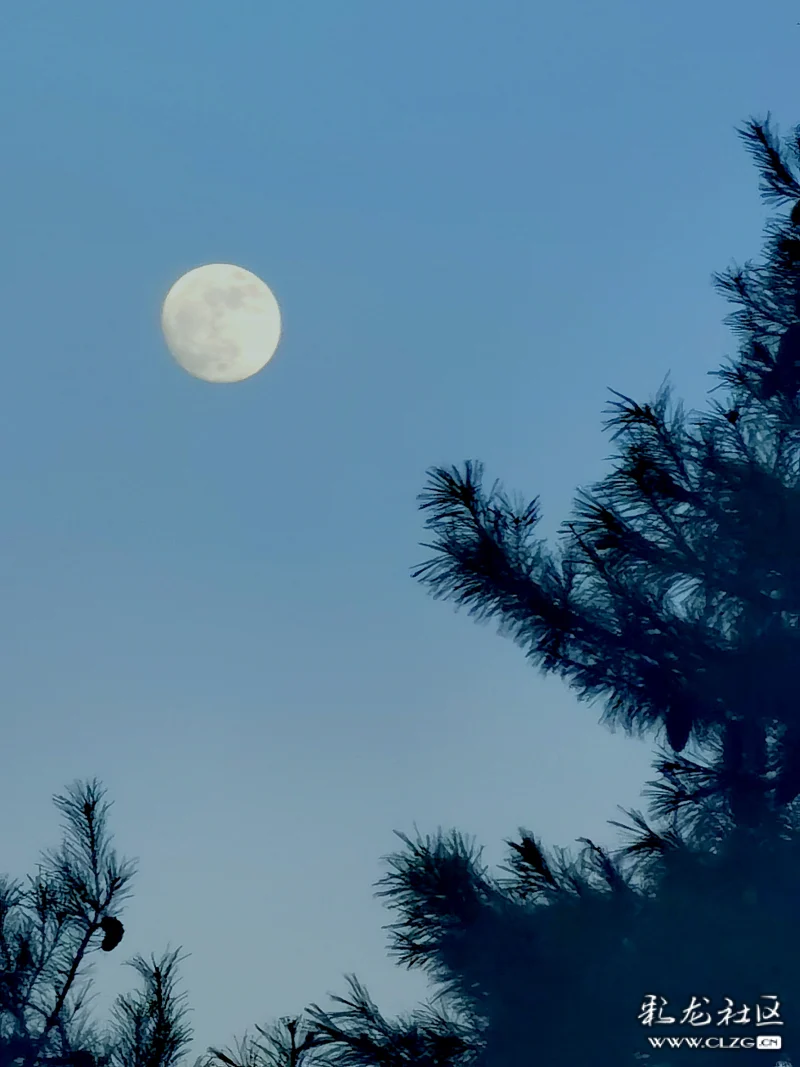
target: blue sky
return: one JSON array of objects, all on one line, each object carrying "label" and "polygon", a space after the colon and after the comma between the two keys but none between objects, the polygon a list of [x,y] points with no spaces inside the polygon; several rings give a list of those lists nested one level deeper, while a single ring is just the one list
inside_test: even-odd
[{"label": "blue sky", "polygon": [[[617,805],[637,805],[652,746],[607,733],[559,682],[539,678],[513,646],[428,597],[409,577],[422,533],[415,500],[428,466],[478,457],[511,487],[542,498],[548,536],[567,517],[575,488],[602,476],[611,447],[600,429],[609,386],[646,399],[668,373],[689,405],[703,404],[710,370],[733,348],[709,274],[758,252],[765,213],[734,125],[770,109],[784,132],[796,121],[797,7],[781,1],[760,22],[751,3],[695,3],[372,0],[53,2],[27,0],[4,13],[0,98],[3,139],[3,377],[0,395],[0,582],[1,803],[6,812],[24,794],[26,807],[4,829],[2,869],[21,876],[59,835],[50,797],[76,777],[99,776],[108,787],[118,848],[141,862],[122,950],[97,962],[98,1009],[134,979],[123,959],[180,944],[191,954],[183,969],[196,1032],[194,1052],[344,988],[343,972],[355,971],[387,1012],[413,1007],[426,986],[388,960],[381,925],[391,918],[371,895],[393,832],[457,827],[479,839],[491,864],[521,823],[559,846],[585,834],[612,844]],[[213,260],[238,263],[265,278],[281,302],[285,336],[264,373],[238,386],[210,386],[185,376],[168,357],[157,326],[162,297],[183,271]]]}]

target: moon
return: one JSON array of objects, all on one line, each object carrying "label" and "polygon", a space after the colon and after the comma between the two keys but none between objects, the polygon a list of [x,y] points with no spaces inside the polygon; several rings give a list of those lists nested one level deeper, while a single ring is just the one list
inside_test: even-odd
[{"label": "moon", "polygon": [[175,281],[164,299],[161,315],[161,327],[167,347],[180,367],[195,378],[212,383],[231,383],[246,380],[262,370],[275,354],[281,335],[281,317],[278,303],[270,288],[253,273],[236,265],[215,263],[194,268]]}]

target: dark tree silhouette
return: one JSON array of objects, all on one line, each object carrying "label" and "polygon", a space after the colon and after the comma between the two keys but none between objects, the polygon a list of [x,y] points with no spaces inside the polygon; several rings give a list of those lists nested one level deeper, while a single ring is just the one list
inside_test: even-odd
[{"label": "dark tree silhouette", "polygon": [[319,1047],[319,1040],[313,1029],[299,1016],[294,1018],[286,1017],[265,1027],[255,1026],[259,1036],[247,1035],[237,1042],[234,1050],[208,1049],[208,1055],[202,1062],[203,1067],[219,1067],[220,1063],[226,1067],[311,1067],[311,1052]]},{"label": "dark tree silhouette", "polygon": [[[480,463],[432,470],[421,500],[433,556],[414,573],[435,596],[449,599],[481,620],[494,619],[542,672],[559,674],[584,699],[604,701],[603,721],[635,733],[656,732],[673,752],[658,764],[654,813],[667,822],[660,835],[631,812],[636,838],[614,860],[588,842],[585,858],[603,889],[591,888],[567,869],[556,875],[529,834],[514,845],[516,874],[531,879],[538,905],[509,912],[505,899],[484,895],[475,921],[458,912],[452,889],[431,894],[441,912],[443,896],[453,910],[432,951],[420,937],[433,923],[410,879],[390,890],[402,906],[408,961],[434,958],[486,1022],[487,1064],[533,1056],[544,1062],[628,1062],[643,1038],[624,1023],[643,992],[736,997],[755,1003],[760,995],[775,994],[799,1008],[794,904],[799,890],[796,799],[800,793],[800,709],[795,692],[800,649],[800,185],[792,169],[800,167],[800,128],[781,146],[766,118],[739,131],[761,170],[763,199],[792,205],[790,217],[769,222],[765,262],[715,275],[715,286],[739,308],[728,320],[741,342],[738,358],[716,373],[729,398],[688,419],[665,385],[651,403],[642,404],[615,392],[608,425],[619,448],[614,470],[589,493],[582,493],[555,551],[535,538],[539,502],[513,501],[498,484],[485,490]],[[797,1029],[786,1018],[783,1041]],[[609,1056],[607,1042],[613,1033],[619,1040]],[[696,759],[680,755],[692,744]],[[584,1027],[569,1022],[582,1012]],[[519,882],[510,891],[522,900]]]},{"label": "dark tree silhouette", "polygon": [[144,993],[119,997],[113,1009],[115,1026],[102,1030],[87,1020],[86,1005],[90,983],[86,971],[90,956],[98,949],[110,952],[118,947],[125,931],[116,914],[128,896],[135,868],[131,862],[118,859],[106,827],[109,805],[97,781],[75,784],[53,800],[65,820],[62,846],[45,854],[36,876],[23,883],[0,878],[0,1067],[170,1067],[178,1062],[190,1039],[182,995],[175,992],[178,952],[169,952],[149,962],[137,956],[131,963],[144,981]]},{"label": "dark tree silhouette", "polygon": [[[422,500],[432,557],[414,572],[434,596],[450,599],[480,620],[494,620],[541,671],[562,677],[583,700],[602,700],[604,723],[655,737],[664,745],[649,789],[650,819],[635,810],[615,825],[628,841],[612,853],[585,839],[578,855],[548,855],[534,834],[521,830],[502,875],[490,876],[472,845],[455,833],[410,841],[392,857],[380,888],[396,918],[389,929],[392,950],[403,965],[426,970],[452,1015],[423,1009],[410,1019],[387,1023],[355,980],[340,1012],[308,1011],[321,1061],[343,1067],[566,1065],[716,1064],[720,1049],[657,1048],[648,1038],[746,1039],[737,1061],[762,1064],[797,1055],[800,937],[795,915],[800,886],[800,706],[795,691],[800,642],[800,186],[800,127],[781,145],[765,119],[739,131],[761,170],[763,199],[792,208],[768,224],[765,262],[714,275],[715,285],[738,308],[728,321],[741,342],[738,356],[716,373],[726,400],[688,418],[664,386],[649,404],[614,393],[608,425],[619,449],[612,472],[578,502],[555,550],[534,537],[540,505],[510,498],[498,484],[485,489],[481,464],[432,469]],[[767,1060],[745,1043],[765,1034],[783,1038],[783,1050]]]},{"label": "dark tree silhouette", "polygon": [[355,976],[347,976],[349,996],[332,996],[335,1007],[325,1010],[315,1004],[295,1018],[285,1018],[267,1027],[255,1027],[259,1036],[247,1035],[232,1049],[211,1048],[199,1067],[354,1067],[373,1065],[384,1067],[472,1067],[477,1064],[481,1039],[480,1030],[470,1018],[434,1005],[426,1005],[398,1019],[388,1020],[383,1016]]}]

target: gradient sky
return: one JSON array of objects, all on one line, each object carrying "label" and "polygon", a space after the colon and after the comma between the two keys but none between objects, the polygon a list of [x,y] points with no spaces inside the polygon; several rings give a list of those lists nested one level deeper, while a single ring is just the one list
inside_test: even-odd
[{"label": "gradient sky", "polygon": [[[372,892],[398,831],[457,827],[480,840],[492,865],[520,824],[561,846],[584,834],[613,845],[617,805],[638,805],[653,746],[598,728],[599,707],[583,707],[561,683],[540,678],[514,646],[427,596],[408,573],[425,555],[416,498],[428,466],[478,457],[511,488],[542,499],[548,537],[568,515],[575,488],[602,476],[612,447],[600,429],[609,386],[647,400],[667,373],[690,406],[703,405],[710,371],[734,348],[709,274],[758,253],[764,216],[754,170],[733,128],[770,108],[784,133],[797,119],[798,7],[784,0],[760,21],[752,3],[420,0],[233,0],[227,5],[201,0],[26,0],[4,11],[0,61],[3,365],[0,399],[2,811],[26,804],[3,828],[1,869],[22,877],[59,834],[51,796],[77,777],[100,776],[115,803],[111,823],[119,850],[141,862],[122,950],[96,963],[98,1010],[134,980],[123,959],[181,944],[191,955],[182,968],[196,1032],[193,1053],[345,988],[342,974],[355,970],[387,1013],[412,1008],[427,988],[388,959],[381,925],[391,918]],[[208,386],[179,371],[159,336],[160,301],[180,273],[207,261],[236,262],[265,278],[282,304],[285,334],[277,356],[260,376],[237,386]]]}]

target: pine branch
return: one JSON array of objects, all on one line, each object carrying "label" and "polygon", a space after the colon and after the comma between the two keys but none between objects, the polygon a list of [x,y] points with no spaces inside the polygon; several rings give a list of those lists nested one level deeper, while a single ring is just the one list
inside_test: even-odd
[{"label": "pine branch", "polygon": [[770,113],[763,121],[751,119],[738,129],[747,149],[754,159],[762,176],[762,180],[759,187],[764,200],[769,203],[782,202],[788,199],[800,199],[800,186],[782,156],[778,139],[770,128]]}]

